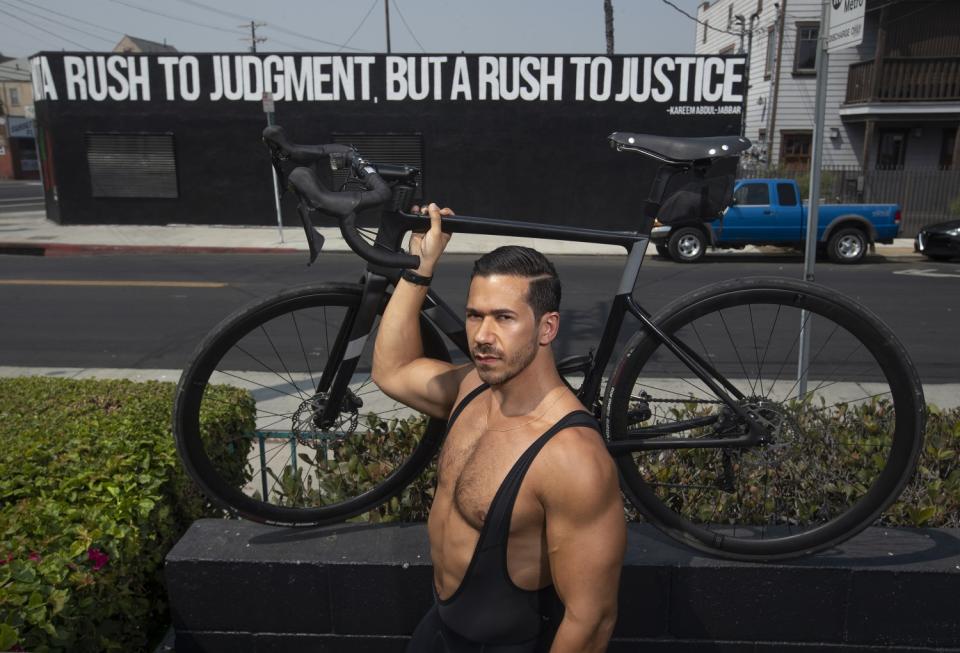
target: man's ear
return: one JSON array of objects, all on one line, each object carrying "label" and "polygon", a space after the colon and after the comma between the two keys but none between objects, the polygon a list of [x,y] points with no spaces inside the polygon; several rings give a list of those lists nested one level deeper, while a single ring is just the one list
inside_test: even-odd
[{"label": "man's ear", "polygon": [[541,317],[539,327],[538,341],[541,346],[548,346],[557,337],[559,329],[560,319],[560,314],[555,311],[546,313]]}]

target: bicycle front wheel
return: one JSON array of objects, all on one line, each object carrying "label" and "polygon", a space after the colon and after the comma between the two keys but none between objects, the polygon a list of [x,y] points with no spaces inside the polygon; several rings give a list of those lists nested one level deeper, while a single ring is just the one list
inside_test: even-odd
[{"label": "bicycle front wheel", "polygon": [[[747,428],[741,419],[652,334],[640,331],[630,342],[605,397],[606,433],[611,440],[644,440],[648,448],[617,456],[625,493],[647,519],[673,537],[707,553],[738,559],[774,559],[798,556],[828,548],[865,528],[896,498],[912,474],[921,445],[925,412],[921,385],[915,370],[899,340],[873,313],[837,292],[805,282],[774,278],[754,278],[716,283],[676,300],[654,317],[654,323],[674,340],[685,345],[726,381],[728,392],[766,431],[762,443],[745,447],[698,447],[697,439],[741,437]],[[809,340],[809,355],[801,369],[798,353],[805,335]]]},{"label": "bicycle front wheel", "polygon": [[[198,348],[177,389],[174,414],[174,432],[178,451],[185,467],[207,496],[221,506],[251,520],[284,525],[316,525],[342,520],[373,509],[399,492],[423,470],[439,446],[446,423],[441,420],[428,419],[384,395],[371,380],[370,370],[378,320],[366,340],[345,396],[341,398],[333,420],[322,421],[329,394],[329,382],[343,361],[346,339],[361,303],[361,286],[321,284],[289,290],[275,297],[243,307],[216,327]],[[425,355],[449,361],[448,353],[437,331],[421,319]]]}]

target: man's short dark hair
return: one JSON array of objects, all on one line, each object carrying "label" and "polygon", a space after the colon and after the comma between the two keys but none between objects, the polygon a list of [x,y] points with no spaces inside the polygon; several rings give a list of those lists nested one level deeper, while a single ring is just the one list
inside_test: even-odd
[{"label": "man's short dark hair", "polygon": [[545,313],[559,311],[561,295],[561,284],[553,264],[542,254],[535,249],[519,246],[502,246],[482,256],[475,261],[471,279],[477,276],[486,277],[496,274],[518,276],[530,279],[526,300],[533,310],[535,321],[539,320]]}]

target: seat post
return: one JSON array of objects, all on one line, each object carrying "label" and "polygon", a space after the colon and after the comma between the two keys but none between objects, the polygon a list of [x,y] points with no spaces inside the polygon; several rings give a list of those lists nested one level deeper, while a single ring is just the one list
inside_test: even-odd
[{"label": "seat post", "polygon": [[651,187],[649,195],[644,207],[644,213],[646,217],[655,218],[658,216],[663,198],[669,181],[676,175],[688,169],[686,165],[664,164],[659,167],[657,174]]}]

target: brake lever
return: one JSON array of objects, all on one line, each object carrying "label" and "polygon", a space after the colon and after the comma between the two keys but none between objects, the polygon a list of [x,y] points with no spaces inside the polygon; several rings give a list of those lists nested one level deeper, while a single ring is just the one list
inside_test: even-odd
[{"label": "brake lever", "polygon": [[305,232],[310,254],[307,266],[310,266],[314,263],[322,248],[325,240],[323,235],[316,230],[308,214],[308,210],[301,201],[297,208],[300,219]]}]

